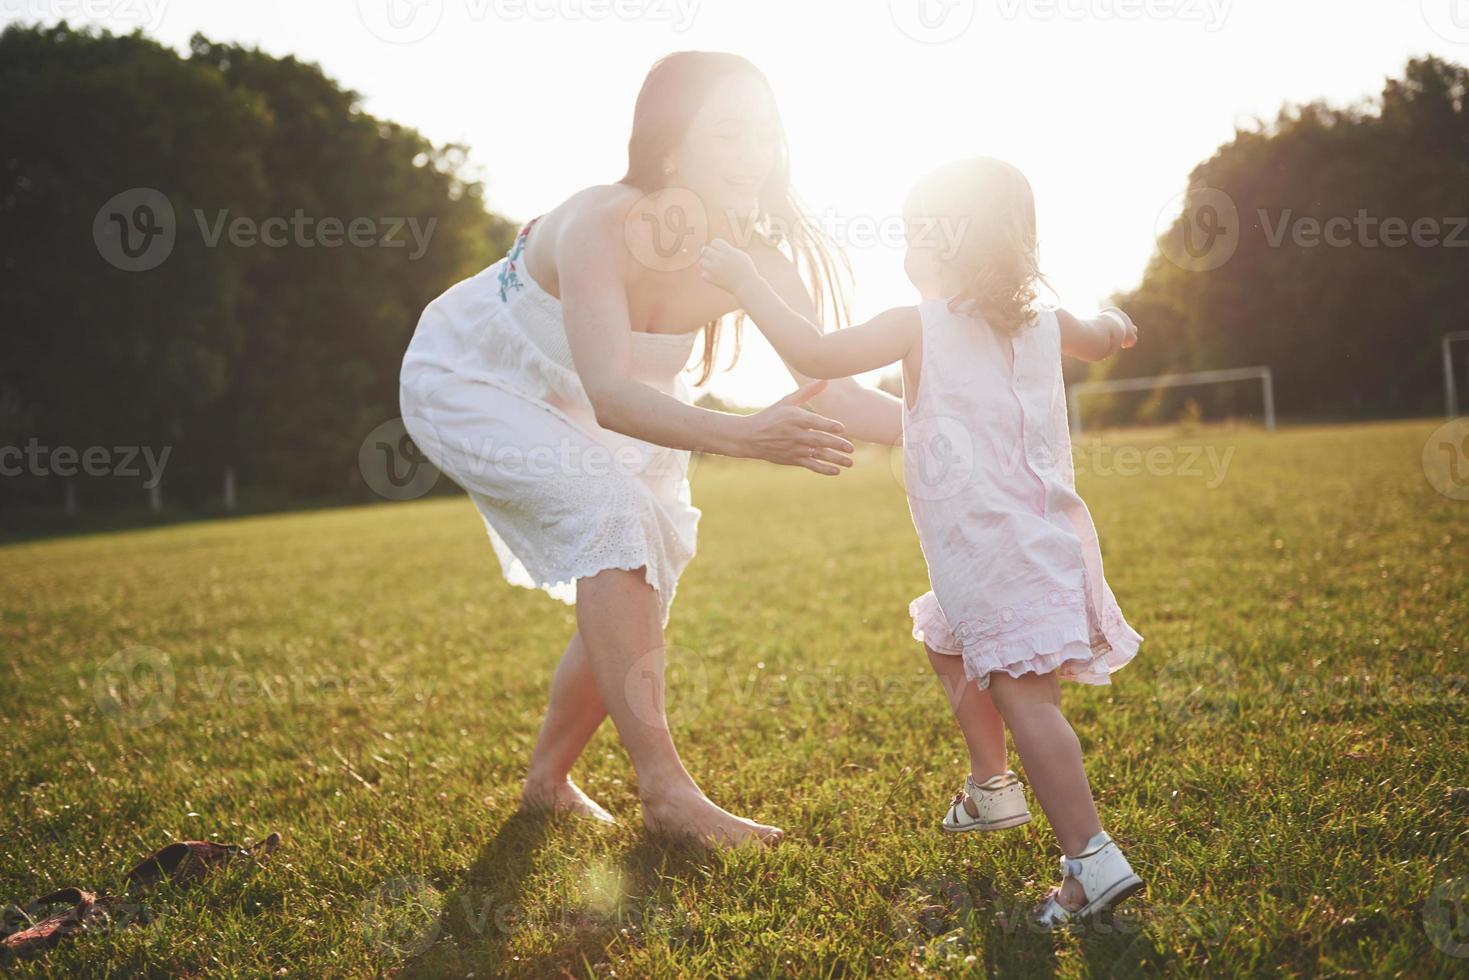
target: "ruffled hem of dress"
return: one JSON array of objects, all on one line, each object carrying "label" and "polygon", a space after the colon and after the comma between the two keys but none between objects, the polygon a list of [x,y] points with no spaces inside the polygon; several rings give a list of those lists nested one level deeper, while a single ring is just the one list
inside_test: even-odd
[{"label": "ruffled hem of dress", "polygon": [[671,614],[671,606],[677,590],[677,576],[673,576],[673,583],[665,588],[661,583],[662,578],[653,562],[645,559],[622,559],[615,562],[587,562],[584,567],[576,566],[562,573],[568,577],[556,581],[538,580],[529,573],[522,563],[519,568],[526,573],[523,578],[506,572],[505,577],[509,584],[535,591],[540,591],[568,606],[574,606],[576,602],[576,581],[609,570],[633,571],[639,568],[643,568],[645,582],[659,595],[662,623],[666,628]]},{"label": "ruffled hem of dress", "polygon": [[972,637],[962,642],[950,628],[934,593],[930,591],[909,604],[914,638],[939,653],[962,656],[966,678],[983,689],[988,686],[990,675],[1000,670],[1012,677],[1057,672],[1061,678],[1098,686],[1110,684],[1110,675],[1133,660],[1143,639],[1119,616],[1106,618],[1101,634],[1093,644],[1083,624],[1029,626],[1004,636]]},{"label": "ruffled hem of dress", "polygon": [[962,648],[949,629],[934,593],[930,591],[910,602],[909,613],[913,623],[912,635],[915,640],[926,645],[934,651],[951,655],[962,655]]},{"label": "ruffled hem of dress", "polygon": [[[506,582],[520,587],[541,591],[570,606],[576,603],[576,581],[612,569],[632,571],[643,567],[645,581],[659,595],[661,623],[667,626],[679,578],[694,554],[694,547],[685,544],[677,529],[670,526],[670,535],[665,539],[658,522],[675,523],[654,501],[645,500],[638,509],[636,519],[617,521],[617,517],[627,517],[632,511],[619,511],[615,516],[587,520],[585,537],[600,543],[595,547],[582,540],[569,550],[576,556],[569,561],[557,561],[524,543],[519,549],[498,530],[483,509],[479,510]],[[700,511],[690,507],[690,538],[696,540]],[[608,524],[620,525],[611,544],[605,542]],[[660,546],[667,539],[669,546]]]}]

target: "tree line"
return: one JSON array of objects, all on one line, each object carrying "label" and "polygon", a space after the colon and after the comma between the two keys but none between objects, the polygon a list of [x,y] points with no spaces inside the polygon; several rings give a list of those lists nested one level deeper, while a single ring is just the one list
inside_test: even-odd
[{"label": "tree line", "polygon": [[[1440,337],[1469,327],[1469,70],[1430,56],[1409,61],[1401,78],[1387,79],[1379,99],[1341,109],[1318,103],[1284,109],[1275,121],[1244,128],[1192,172],[1180,215],[1165,231],[1138,287],[1115,298],[1147,329],[1146,342],[1124,356],[1091,369],[1090,378],[1116,378],[1260,365],[1272,368],[1278,412],[1285,418],[1322,420],[1441,414],[1444,408]],[[1191,399],[1208,415],[1259,415],[1259,388],[1241,387],[1174,388],[1088,400],[1083,411],[1088,421],[1151,422],[1176,418]]]},{"label": "tree line", "polygon": [[515,229],[484,208],[481,185],[467,176],[465,147],[433,144],[415,130],[363,112],[360,95],[338,85],[314,65],[196,36],[184,55],[143,36],[77,30],[62,26],[9,27],[0,36],[0,87],[6,94],[0,127],[0,278],[3,282],[5,353],[0,359],[0,446],[15,450],[0,457],[0,508],[25,517],[67,505],[81,511],[143,500],[151,468],[167,452],[153,499],[194,512],[222,507],[229,478],[246,508],[371,498],[356,461],[365,434],[397,413],[397,367],[421,309],[440,291],[504,253]]},{"label": "tree line", "polygon": [[[411,128],[374,117],[315,65],[197,36],[182,54],[136,33],[124,36],[61,26],[10,26],[0,36],[0,219],[4,341],[0,380],[0,525],[151,500],[197,514],[235,504],[243,509],[373,499],[357,460],[365,436],[397,413],[397,367],[421,309],[439,292],[505,253],[515,227],[487,210],[462,145],[435,145]],[[1135,289],[1116,298],[1147,329],[1146,342],[1121,359],[1067,368],[1070,381],[1257,365],[1272,367],[1281,416],[1314,419],[1432,414],[1441,410],[1440,336],[1469,326],[1469,156],[1468,71],[1438,58],[1413,59],[1374,101],[1341,109],[1318,104],[1286,108],[1275,121],[1244,128],[1190,174],[1188,194]],[[1229,386],[1119,394],[1086,402],[1087,424],[1167,421],[1189,411],[1215,416],[1259,412],[1255,391]]]}]

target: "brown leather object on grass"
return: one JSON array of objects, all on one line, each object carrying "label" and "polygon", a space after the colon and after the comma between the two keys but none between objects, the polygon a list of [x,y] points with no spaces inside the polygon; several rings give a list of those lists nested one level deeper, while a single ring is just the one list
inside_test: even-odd
[{"label": "brown leather object on grass", "polygon": [[[107,926],[110,922],[107,909],[113,898],[74,887],[67,887],[37,898],[24,909],[8,909],[0,933],[0,952],[9,955],[31,955],[50,949],[65,939],[84,931]],[[279,847],[281,840],[279,833],[272,833],[252,847],[199,841],[178,842],[167,846],[144,859],[126,874],[127,888],[140,894],[165,878],[180,886],[194,884],[238,857],[265,858]],[[55,905],[68,906],[35,922],[35,917]]]},{"label": "brown leather object on grass", "polygon": [[22,930],[6,935],[0,941],[0,946],[6,953],[27,954],[51,948],[67,937],[107,921],[107,913],[97,905],[97,895],[74,887],[68,887],[37,898],[26,909],[27,920],[48,906],[60,904],[68,905],[66,909],[55,912]]},{"label": "brown leather object on grass", "polygon": [[214,870],[241,856],[260,858],[267,856],[279,846],[281,839],[279,833],[272,833],[253,847],[200,841],[187,841],[171,844],[144,859],[126,874],[129,888],[145,890],[165,877],[179,885],[187,885],[201,880]]}]

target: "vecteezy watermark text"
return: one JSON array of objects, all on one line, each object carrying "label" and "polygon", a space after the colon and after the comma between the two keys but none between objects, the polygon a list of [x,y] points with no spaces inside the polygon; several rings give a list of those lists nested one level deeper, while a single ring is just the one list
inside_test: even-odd
[{"label": "vecteezy watermark text", "polygon": [[648,268],[663,272],[680,271],[697,263],[701,249],[711,242],[716,226],[724,226],[729,241],[740,249],[749,249],[758,241],[797,241],[812,227],[841,248],[922,248],[934,251],[943,260],[952,260],[962,249],[971,220],[965,214],[910,217],[900,214],[845,213],[829,208],[810,214],[799,228],[786,217],[731,210],[714,211],[694,191],[673,186],[645,194],[627,213],[624,230],[627,247],[636,260]]},{"label": "vecteezy watermark text", "polygon": [[1031,19],[1079,21],[1083,20],[1132,22],[1146,20],[1200,23],[1209,34],[1220,30],[1228,17],[1232,0],[997,0],[1001,17],[1012,21],[1023,16]]},{"label": "vecteezy watermark text", "polygon": [[152,446],[93,446],[83,449],[70,446],[47,447],[33,437],[23,447],[18,445],[0,446],[0,476],[69,477],[80,475],[95,477],[135,477],[146,474],[144,489],[154,489],[161,480],[173,447],[167,445],[156,451]]},{"label": "vecteezy watermark text", "polygon": [[0,0],[0,18],[28,21],[55,20],[101,24],[116,28],[140,28],[151,34],[157,31],[166,13],[169,0]]},{"label": "vecteezy watermark text", "polygon": [[421,224],[416,217],[353,218],[349,222],[337,217],[316,218],[298,207],[290,218],[274,216],[259,220],[246,216],[231,217],[227,209],[217,210],[211,219],[199,208],[193,212],[203,240],[208,247],[216,248],[223,237],[233,246],[244,248],[262,244],[270,248],[282,248],[292,245],[302,248],[338,248],[345,244],[360,248],[406,248],[410,243],[400,235],[406,227],[416,249],[406,256],[411,262],[421,258],[427,249],[438,221],[436,216]]},{"label": "vecteezy watermark text", "polygon": [[93,678],[93,698],[104,717],[125,728],[147,728],[169,718],[178,710],[205,710],[209,706],[259,704],[295,707],[343,704],[373,705],[427,703],[435,691],[432,677],[381,670],[298,670],[270,671],[227,666],[198,665],[185,669],[164,652],[147,646],[133,646],[118,652],[99,664]]},{"label": "vecteezy watermark text", "polygon": [[613,445],[564,437],[552,443],[501,443],[492,438],[445,438],[426,419],[410,417],[389,420],[371,431],[359,449],[359,469],[367,485],[380,496],[393,500],[412,500],[427,494],[435,485],[440,473],[432,460],[450,459],[460,477],[595,479],[603,478],[686,479],[692,467],[692,455],[685,451],[628,443]]},{"label": "vecteezy watermark text", "polygon": [[1333,248],[1400,248],[1410,246],[1421,248],[1469,248],[1469,217],[1421,217],[1411,220],[1401,217],[1378,217],[1361,208],[1354,217],[1338,216],[1322,219],[1312,216],[1296,217],[1292,209],[1285,209],[1273,218],[1267,209],[1259,209],[1257,213],[1267,244],[1273,248],[1281,247],[1289,234],[1291,244],[1299,248],[1312,248],[1322,245]]},{"label": "vecteezy watermark text", "polygon": [[[691,27],[697,15],[701,0],[461,0],[455,6],[457,13],[476,25],[490,19],[496,22],[525,21],[579,21],[599,23],[610,21],[632,22],[639,21],[667,23],[674,33],[681,33]],[[437,32],[445,20],[447,0],[357,0],[358,16],[364,27],[381,41],[403,45],[419,43]]]},{"label": "vecteezy watermark text", "polygon": [[701,0],[465,0],[466,8],[473,19],[482,20],[488,14],[500,20],[540,20],[633,21],[642,20],[667,22],[677,34],[692,26]]},{"label": "vecteezy watermark text", "polygon": [[[237,248],[265,247],[276,249],[289,247],[334,249],[342,247],[404,249],[409,262],[418,260],[427,252],[438,223],[439,218],[357,216],[350,218],[311,215],[299,207],[290,214],[259,217],[233,214],[229,209],[193,209],[193,215],[203,246],[213,249],[226,243]],[[101,205],[93,220],[93,238],[100,255],[111,265],[126,272],[146,272],[163,264],[175,249],[181,223],[168,196],[155,188],[137,187],[120,192]]]},{"label": "vecteezy watermark text", "polygon": [[1242,213],[1231,196],[1218,188],[1194,187],[1173,198],[1159,213],[1157,228],[1162,253],[1177,266],[1197,273],[1215,270],[1227,264],[1248,235],[1254,241],[1257,234],[1267,249],[1357,248],[1366,250],[1411,248],[1426,249],[1469,249],[1469,216],[1379,215],[1361,207],[1353,214],[1302,215],[1293,208],[1258,208],[1253,211],[1253,221],[1247,229]]}]

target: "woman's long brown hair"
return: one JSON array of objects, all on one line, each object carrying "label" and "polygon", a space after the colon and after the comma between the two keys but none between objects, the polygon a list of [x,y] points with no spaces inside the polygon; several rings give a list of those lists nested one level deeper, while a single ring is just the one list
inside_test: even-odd
[{"label": "woman's long brown hair", "polygon": [[[619,182],[649,193],[665,187],[664,161],[682,142],[693,118],[718,83],[741,74],[768,83],[763,74],[747,59],[730,53],[689,51],[670,54],[652,65],[637,98],[629,147],[629,169]],[[836,326],[844,325],[849,315],[840,277],[848,269],[845,258],[807,214],[790,186],[788,143],[777,116],[778,154],[776,164],[760,191],[761,225],[786,250],[811,292],[819,322],[831,311]],[[721,320],[715,319],[704,326],[704,344],[699,385],[707,383],[715,371]],[[735,351],[730,367],[739,359],[743,313],[735,317]]]}]

